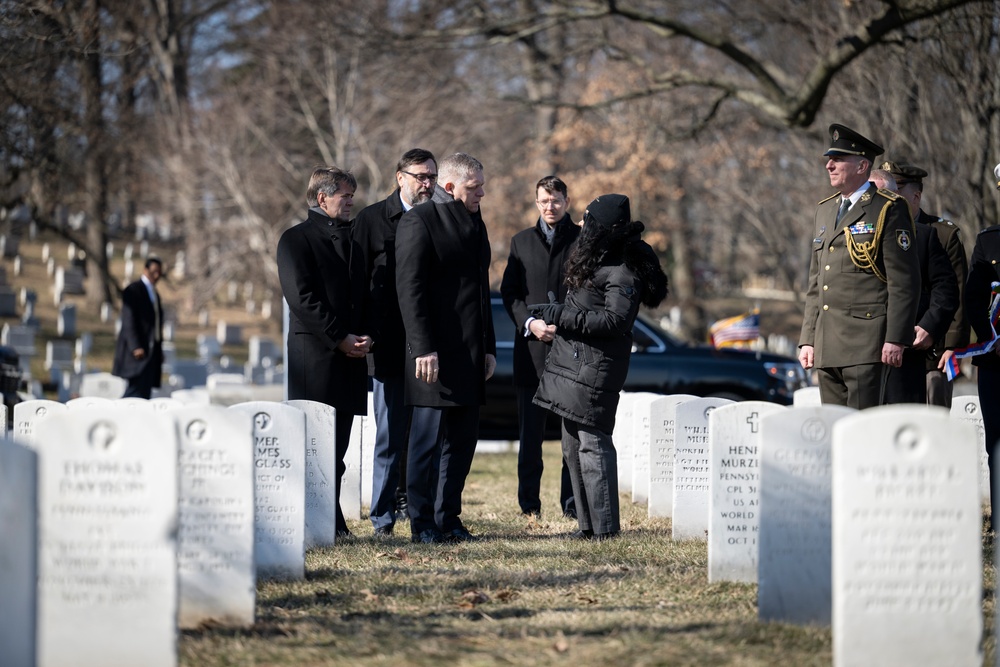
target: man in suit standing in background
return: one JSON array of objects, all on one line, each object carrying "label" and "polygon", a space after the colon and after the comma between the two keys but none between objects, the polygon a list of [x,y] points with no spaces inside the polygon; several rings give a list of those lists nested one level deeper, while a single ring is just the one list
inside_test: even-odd
[{"label": "man in suit standing in background", "polygon": [[[504,305],[515,326],[513,378],[518,402],[519,431],[518,472],[518,502],[522,513],[541,517],[540,489],[543,470],[542,448],[546,420],[550,412],[532,403],[556,329],[530,314],[528,304],[549,303],[551,293],[559,304],[563,302],[567,291],[564,281],[564,267],[570,250],[580,233],[580,227],[574,224],[568,212],[569,200],[567,185],[557,176],[548,176],[539,180],[535,189],[539,217],[535,225],[516,234],[511,241],[509,258],[503,275],[500,290]],[[576,509],[568,469],[564,459],[561,468],[560,502],[561,510],[567,517],[576,518]]]},{"label": "man in suit standing in background", "polygon": [[277,248],[277,261],[280,284],[289,310],[286,364],[288,400],[315,400],[335,408],[336,499],[336,534],[338,538],[350,536],[339,502],[342,477],[347,468],[344,460],[355,415],[364,415],[367,410],[367,366],[365,357],[370,347],[370,338],[362,333],[364,293],[366,282],[361,254],[356,248],[351,234],[350,213],[357,182],[353,175],[336,167],[318,167],[313,172],[306,195],[309,208],[306,220],[285,231],[280,237]]},{"label": "man in suit standing in background", "polygon": [[162,331],[163,311],[155,286],[163,272],[162,261],[156,257],[148,257],[141,278],[128,285],[122,292],[121,329],[117,338],[112,373],[127,380],[128,384],[124,397],[150,398],[152,390],[161,386],[162,364]]}]

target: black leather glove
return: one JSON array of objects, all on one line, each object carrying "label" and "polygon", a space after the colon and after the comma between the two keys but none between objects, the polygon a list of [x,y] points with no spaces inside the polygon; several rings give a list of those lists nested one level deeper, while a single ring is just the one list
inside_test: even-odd
[{"label": "black leather glove", "polygon": [[548,324],[558,324],[559,317],[563,308],[563,304],[551,303],[546,304],[539,304],[529,305],[528,308],[534,318],[541,319]]}]

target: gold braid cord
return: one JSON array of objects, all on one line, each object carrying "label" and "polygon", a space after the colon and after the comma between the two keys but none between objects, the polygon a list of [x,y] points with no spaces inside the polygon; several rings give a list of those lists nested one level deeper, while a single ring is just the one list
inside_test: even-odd
[{"label": "gold braid cord", "polygon": [[887,201],[881,210],[876,223],[873,240],[864,242],[859,242],[855,240],[848,227],[845,231],[847,249],[853,263],[861,270],[871,270],[879,280],[885,283],[887,279],[883,272],[879,270],[876,261],[883,233],[886,214],[893,201]]}]

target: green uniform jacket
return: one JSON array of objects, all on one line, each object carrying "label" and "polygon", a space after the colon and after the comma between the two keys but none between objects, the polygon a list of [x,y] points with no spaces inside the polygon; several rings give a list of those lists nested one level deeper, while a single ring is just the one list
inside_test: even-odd
[{"label": "green uniform jacket", "polygon": [[[888,342],[909,346],[913,341],[917,307],[921,291],[919,266],[914,243],[914,224],[905,201],[894,194],[871,185],[835,228],[839,199],[835,196],[821,202],[816,210],[805,311],[799,344],[814,346],[814,367],[833,368],[881,362],[883,343]],[[875,267],[886,279],[885,283],[870,269],[859,269],[848,252],[845,230],[849,231],[857,244],[874,241],[878,218],[885,208],[883,230],[877,249]]]}]

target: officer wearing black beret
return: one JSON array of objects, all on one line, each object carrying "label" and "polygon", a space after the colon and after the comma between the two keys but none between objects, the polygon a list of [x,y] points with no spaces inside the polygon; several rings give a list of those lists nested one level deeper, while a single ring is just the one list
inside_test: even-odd
[{"label": "officer wearing black beret", "polygon": [[868,182],[874,159],[884,151],[881,146],[854,130],[835,123],[829,127],[830,146],[824,154],[830,183],[837,192],[819,202],[815,215],[810,268],[803,323],[799,343],[799,359],[804,368],[817,370],[822,402],[863,409],[883,403],[887,366],[900,367],[903,349],[913,343],[916,311],[920,292],[920,275],[916,253],[912,251],[914,228],[905,200]]},{"label": "officer wearing black beret", "polygon": [[923,180],[929,175],[927,171],[905,160],[885,161],[880,167],[892,174],[897,183],[897,191],[907,202],[916,225],[929,225],[935,231],[951,262],[959,287],[959,306],[943,339],[930,341],[926,346],[919,331],[914,346],[927,348],[926,371],[926,398],[928,404],[950,407],[952,402],[953,386],[948,380],[944,371],[955,349],[966,346],[970,336],[969,327],[961,305],[968,268],[967,255],[959,233],[959,228],[954,222],[926,212],[921,207],[924,188]]}]

